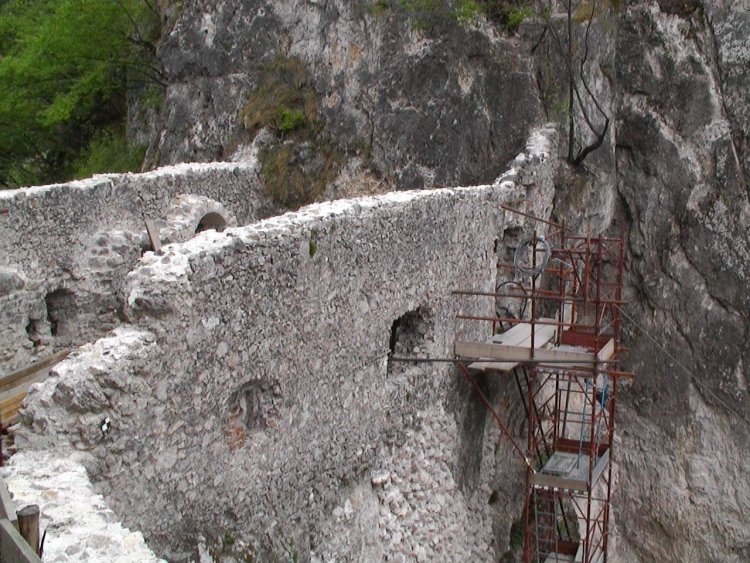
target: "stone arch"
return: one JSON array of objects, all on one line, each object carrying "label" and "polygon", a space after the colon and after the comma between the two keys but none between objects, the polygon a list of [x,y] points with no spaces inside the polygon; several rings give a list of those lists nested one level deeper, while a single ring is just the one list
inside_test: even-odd
[{"label": "stone arch", "polygon": [[212,211],[208,213],[201,218],[195,231],[196,234],[207,230],[214,230],[221,233],[226,227],[226,220],[221,214]]},{"label": "stone arch", "polygon": [[199,233],[208,230],[222,231],[226,228],[237,226],[237,221],[234,215],[219,202],[204,196],[189,194],[180,194],[171,200],[168,210],[165,223],[160,226],[160,236],[163,243],[185,242]]}]

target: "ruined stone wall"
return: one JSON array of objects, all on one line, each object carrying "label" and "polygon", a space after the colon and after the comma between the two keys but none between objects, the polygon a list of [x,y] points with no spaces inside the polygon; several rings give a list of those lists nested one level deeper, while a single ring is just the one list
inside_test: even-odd
[{"label": "ruined stone wall", "polygon": [[270,214],[271,208],[261,193],[254,160],[244,163],[227,163],[180,165],[144,174],[104,175],[72,183],[0,192],[0,208],[8,210],[0,218],[0,317],[4,321],[0,330],[0,372],[6,372],[22,366],[59,348],[79,345],[103,335],[122,321],[118,297],[124,277],[148,246],[144,218],[152,218],[165,232],[169,232],[168,215],[175,195],[191,194],[220,203],[224,210],[244,224]]},{"label": "ruined stone wall", "polygon": [[[480,337],[491,328],[455,319],[459,312],[492,314],[493,300],[450,295],[457,288],[492,291],[498,252],[505,252],[505,233],[523,230],[526,218],[500,209],[504,203],[547,217],[551,212],[554,130],[546,129],[535,135],[513,169],[490,186],[398,193],[315,205],[245,227],[203,233],[184,243],[167,246],[161,254],[147,253],[127,277],[127,316],[133,323],[84,348],[54,369],[51,378],[30,392],[16,438],[21,448],[83,450],[90,477],[126,525],[141,529],[156,553],[172,560],[190,560],[196,542],[204,549],[240,549],[260,560],[381,560],[383,556],[455,560],[492,560],[506,548],[510,521],[521,514],[521,487],[506,494],[509,474],[522,469],[469,391],[449,363],[411,364],[388,362],[388,354],[450,358],[455,337]],[[503,397],[499,384],[486,382],[490,396]],[[100,425],[108,417],[112,428],[103,434]]]}]

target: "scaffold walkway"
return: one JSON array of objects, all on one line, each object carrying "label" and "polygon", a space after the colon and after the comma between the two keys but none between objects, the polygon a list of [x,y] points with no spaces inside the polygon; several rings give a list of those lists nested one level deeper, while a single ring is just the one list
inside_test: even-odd
[{"label": "scaffold walkway", "polygon": [[[495,298],[495,317],[458,315],[459,319],[486,323],[488,337],[480,341],[456,339],[455,351],[459,367],[526,462],[523,562],[528,563],[606,563],[609,543],[613,446],[618,380],[634,376],[620,370],[621,298],[624,246],[622,237],[572,236],[565,226],[538,219],[537,230],[518,243],[512,264],[499,264],[498,282],[494,294],[460,289],[454,294]],[[500,377],[512,376],[516,379],[527,420],[526,448],[516,443],[471,377],[480,372]],[[524,303],[519,318],[500,314],[510,309],[508,302]]]}]

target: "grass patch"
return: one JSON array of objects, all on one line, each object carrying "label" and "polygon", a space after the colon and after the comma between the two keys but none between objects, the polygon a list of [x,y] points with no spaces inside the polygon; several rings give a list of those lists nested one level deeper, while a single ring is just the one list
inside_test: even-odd
[{"label": "grass patch", "polygon": [[377,0],[369,6],[368,11],[372,16],[378,17],[382,17],[392,10],[391,0]]},{"label": "grass patch", "polygon": [[317,105],[314,91],[309,75],[299,59],[279,56],[263,67],[258,87],[251,92],[243,109],[242,116],[246,129],[252,135],[263,127],[269,127],[283,134],[296,130],[314,122],[317,116]]},{"label": "grass patch", "polygon": [[[275,202],[287,208],[295,208],[312,202],[324,192],[327,186],[336,176],[344,159],[342,151],[324,135],[323,125],[318,116],[317,101],[311,78],[299,59],[278,56],[263,68],[258,87],[250,93],[242,114],[246,130],[251,137],[261,128],[267,127],[277,133],[277,140],[262,149],[259,155],[262,176],[266,193]],[[311,257],[315,251],[311,245]]]},{"label": "grass patch", "polygon": [[267,193],[276,202],[288,208],[296,208],[312,202],[324,192],[327,185],[336,177],[343,158],[338,149],[329,143],[317,143],[288,141],[282,144],[265,147],[260,154],[261,172]]}]

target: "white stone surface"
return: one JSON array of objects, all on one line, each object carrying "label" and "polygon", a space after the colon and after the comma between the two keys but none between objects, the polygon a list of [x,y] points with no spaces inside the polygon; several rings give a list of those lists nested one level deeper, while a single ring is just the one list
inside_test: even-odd
[{"label": "white stone surface", "polygon": [[155,556],[147,546],[141,533],[124,528],[101,495],[94,492],[83,465],[75,459],[82,454],[74,454],[63,458],[59,452],[25,451],[13,455],[8,464],[2,471],[17,510],[29,504],[37,504],[40,508],[40,533],[46,533],[43,562],[48,563],[63,563],[85,561],[92,563],[155,563],[164,561]]}]

